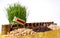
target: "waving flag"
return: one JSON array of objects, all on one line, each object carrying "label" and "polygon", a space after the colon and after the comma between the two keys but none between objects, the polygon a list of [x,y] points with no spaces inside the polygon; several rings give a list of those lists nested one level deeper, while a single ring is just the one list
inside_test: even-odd
[{"label": "waving flag", "polygon": [[19,18],[15,17],[14,17],[13,21],[18,22],[20,24],[24,25],[25,23],[25,21]]}]

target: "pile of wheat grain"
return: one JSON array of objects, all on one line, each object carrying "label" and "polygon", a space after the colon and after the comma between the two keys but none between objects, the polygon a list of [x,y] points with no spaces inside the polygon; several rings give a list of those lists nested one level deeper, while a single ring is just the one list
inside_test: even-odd
[{"label": "pile of wheat grain", "polygon": [[19,29],[18,29],[11,31],[10,32],[8,35],[13,36],[22,36],[32,34],[37,33],[35,32],[31,29],[21,28]]}]

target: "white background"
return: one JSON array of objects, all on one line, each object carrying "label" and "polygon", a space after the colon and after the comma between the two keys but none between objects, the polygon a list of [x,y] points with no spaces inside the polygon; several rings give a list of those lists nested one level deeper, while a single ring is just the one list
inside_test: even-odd
[{"label": "white background", "polygon": [[10,3],[10,5],[15,3],[19,3],[24,6],[26,7],[27,11],[28,14],[29,12],[29,16],[27,15],[28,16],[27,21],[28,22],[44,22],[53,21],[58,24],[60,24],[60,0],[0,0],[0,32],[1,34],[1,30],[2,24],[9,24],[8,19],[7,21],[6,9],[9,5]]}]

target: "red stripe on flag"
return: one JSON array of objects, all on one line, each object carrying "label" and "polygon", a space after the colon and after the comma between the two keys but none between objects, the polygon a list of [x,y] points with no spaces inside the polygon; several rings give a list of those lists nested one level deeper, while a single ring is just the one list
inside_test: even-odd
[{"label": "red stripe on flag", "polygon": [[17,21],[23,24],[25,23],[25,22],[19,19],[17,19]]}]

